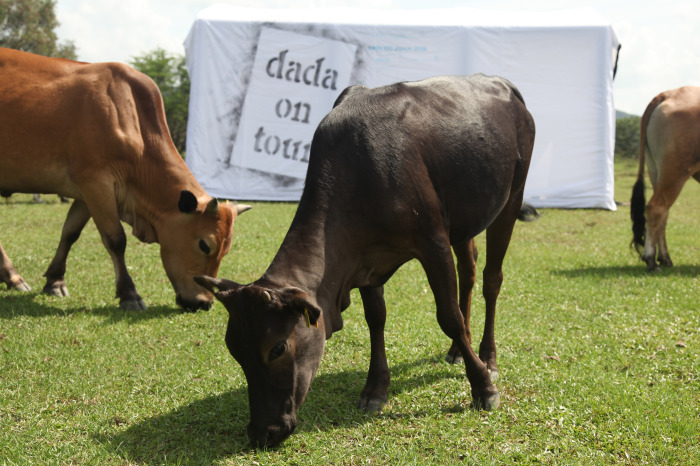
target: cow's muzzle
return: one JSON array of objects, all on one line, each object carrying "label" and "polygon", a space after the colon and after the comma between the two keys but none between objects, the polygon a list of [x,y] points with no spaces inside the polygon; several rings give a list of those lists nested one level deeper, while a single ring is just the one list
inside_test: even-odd
[{"label": "cow's muzzle", "polygon": [[200,300],[200,299],[191,300],[183,298],[179,293],[176,298],[176,302],[178,306],[189,312],[195,312],[200,309],[205,310],[209,310],[212,306],[213,302],[211,301]]},{"label": "cow's muzzle", "polygon": [[278,425],[270,425],[263,428],[256,428],[251,422],[248,426],[248,435],[252,445],[256,448],[274,447],[278,445],[294,432],[296,425],[296,420]]}]

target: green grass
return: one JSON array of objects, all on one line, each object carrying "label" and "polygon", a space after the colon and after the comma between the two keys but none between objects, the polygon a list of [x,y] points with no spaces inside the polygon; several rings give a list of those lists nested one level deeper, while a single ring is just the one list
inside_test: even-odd
[{"label": "green grass", "polygon": [[[364,383],[369,357],[369,341],[358,292],[344,315],[346,328],[332,337],[307,401],[300,411],[298,431],[277,450],[251,450],[244,430],[249,418],[246,379],[222,342],[228,314],[218,302],[210,312],[183,313],[174,306],[174,295],[160,263],[157,246],[128,241],[127,261],[138,289],[150,308],[143,313],[118,310],[110,261],[91,222],[69,257],[67,279],[71,296],[64,299],[40,295],[43,274],[54,252],[67,207],[48,195],[43,205],[32,204],[30,196],[14,196],[9,205],[0,204],[0,239],[17,268],[35,291],[25,294],[0,290],[0,464],[455,464],[543,463],[548,464],[700,464],[700,239],[700,186],[689,182],[671,211],[667,237],[676,267],[650,275],[630,249],[629,206],[622,205],[617,212],[593,210],[545,210],[537,223],[518,223],[504,268],[505,280],[498,306],[497,329],[502,406],[491,414],[470,409],[470,389],[462,369],[442,361],[449,344],[435,321],[434,303],[424,273],[415,261],[405,265],[385,287],[388,306],[387,351],[392,374],[389,403],[381,415],[361,413],[353,407]],[[295,204],[258,203],[237,222],[232,252],[225,258],[219,275],[246,283],[258,277],[273,257],[293,216]],[[616,199],[629,200],[636,162],[617,163]],[[474,298],[473,330],[478,342],[484,318],[480,284]]]}]

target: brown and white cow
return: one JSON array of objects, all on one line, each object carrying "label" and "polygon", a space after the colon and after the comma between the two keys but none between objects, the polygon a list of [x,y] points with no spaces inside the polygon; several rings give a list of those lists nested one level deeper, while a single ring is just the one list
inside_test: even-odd
[{"label": "brown and white cow", "polygon": [[[232,355],[241,365],[247,378],[251,415],[248,434],[256,446],[276,445],[294,431],[297,411],[304,401],[323,354],[326,339],[343,327],[341,312],[348,307],[352,288],[359,288],[370,333],[371,353],[368,376],[358,406],[371,411],[381,410],[387,400],[390,376],[384,346],[385,305],[382,286],[401,265],[415,257],[423,265],[436,301],[438,323],[462,355],[476,406],[489,410],[498,406],[500,397],[492,381],[497,373],[494,333],[495,306],[502,280],[502,264],[522,202],[535,136],[534,122],[518,90],[505,79],[479,75],[463,77],[442,77],[369,89],[359,86],[347,88],[314,134],[305,188],[293,222],[275,258],[263,276],[249,286],[227,280],[197,277],[198,282],[211,288],[231,313],[225,340]],[[469,327],[470,300],[476,274],[474,237],[486,228],[487,256],[484,272],[484,293],[486,304],[486,325],[478,357],[472,348]],[[459,304],[457,278],[451,249],[457,255],[459,276]]]},{"label": "brown and white cow", "polygon": [[[648,270],[658,269],[658,264],[669,267],[673,265],[668,250],[665,233],[669,210],[679,195],[685,183],[692,177],[700,182],[700,87],[683,87],[659,93],[648,105],[641,119],[638,181],[634,184],[631,202],[631,214],[633,225],[633,244],[646,264]],[[653,189],[653,194],[645,208],[644,177],[645,159]]]},{"label": "brown and white cow", "polygon": [[[234,219],[248,207],[221,205],[204,191],[184,163],[169,135],[160,92],[152,79],[126,65],[114,63],[89,64],[40,56],[0,47],[0,192],[54,193],[75,199],[67,215],[56,254],[46,273],[45,293],[68,295],[64,277],[69,250],[91,217],[114,264],[117,298],[124,309],[146,309],[125,266],[126,236],[120,221],[130,224],[136,237],[143,242],[159,242],[164,267],[177,295],[177,302],[186,309],[209,308],[213,299],[211,292],[193,282],[192,277],[199,274],[216,274],[221,260],[230,249]],[[0,279],[10,287],[26,291],[30,287],[15,271],[10,260],[0,245]]]}]

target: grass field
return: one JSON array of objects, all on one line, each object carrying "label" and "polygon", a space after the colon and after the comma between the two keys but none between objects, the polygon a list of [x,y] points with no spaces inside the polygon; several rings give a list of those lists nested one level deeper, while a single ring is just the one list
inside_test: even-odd
[{"label": "grass field", "polygon": [[[67,281],[72,296],[64,299],[40,295],[45,270],[55,250],[67,207],[50,195],[41,206],[31,202],[31,196],[13,196],[9,204],[0,203],[0,241],[34,291],[24,294],[0,289],[0,464],[490,464],[513,463],[576,464],[700,464],[700,186],[689,182],[671,212],[667,237],[675,267],[650,275],[630,249],[629,207],[623,204],[617,212],[594,210],[545,210],[537,223],[518,223],[504,267],[505,280],[498,306],[496,337],[499,348],[501,407],[490,414],[469,409],[471,397],[463,366],[449,366],[443,359],[449,343],[435,321],[434,302],[423,271],[415,261],[404,266],[387,285],[387,352],[392,375],[389,404],[381,414],[360,413],[353,407],[364,383],[369,360],[369,339],[357,291],[345,316],[345,329],[331,337],[316,380],[299,416],[297,432],[277,449],[256,451],[248,446],[245,428],[249,418],[246,379],[222,342],[228,315],[218,302],[210,312],[184,313],[177,309],[155,245],[144,245],[130,238],[126,261],[149,311],[128,313],[117,308],[111,264],[91,221],[68,261]],[[223,261],[220,276],[250,283],[263,272],[283,238],[295,210],[295,204],[258,203],[238,220],[232,252]],[[616,200],[628,202],[637,163],[621,162],[616,165]],[[479,340],[484,315],[480,284],[474,298],[473,329]]]}]

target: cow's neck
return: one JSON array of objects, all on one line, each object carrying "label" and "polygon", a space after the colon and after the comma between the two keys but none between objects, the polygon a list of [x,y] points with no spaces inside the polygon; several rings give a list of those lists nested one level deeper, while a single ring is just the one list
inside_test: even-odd
[{"label": "cow's neck", "polygon": [[316,218],[312,221],[298,222],[298,213],[280,248],[265,274],[265,278],[279,285],[294,286],[298,287],[315,297],[317,292],[321,285],[326,269],[324,223],[323,218]]},{"label": "cow's neck", "polygon": [[174,149],[171,153],[163,154],[156,148],[145,154],[138,167],[129,175],[125,181],[129,186],[118,196],[122,220],[131,225],[133,229],[133,234],[143,242],[158,242],[157,233],[160,226],[159,221],[171,213],[177,211],[178,201],[181,190],[189,190],[199,197],[205,193]]},{"label": "cow's neck", "polygon": [[330,225],[324,212],[315,211],[310,215],[298,211],[285,239],[262,279],[283,286],[295,286],[309,294],[323,310],[327,337],[342,327],[341,311],[349,305],[349,293],[353,285],[353,275],[355,271],[356,255],[342,237],[346,233],[337,225]]}]

